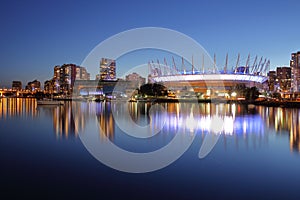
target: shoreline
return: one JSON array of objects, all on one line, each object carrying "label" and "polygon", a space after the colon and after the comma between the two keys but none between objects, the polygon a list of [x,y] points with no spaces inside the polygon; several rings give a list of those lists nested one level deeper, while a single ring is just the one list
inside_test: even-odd
[{"label": "shoreline", "polygon": [[[130,103],[213,103],[217,104],[221,103],[228,104],[232,104],[253,105],[271,107],[293,108],[300,108],[300,101],[284,100],[272,100],[266,99],[268,100],[253,101],[241,100],[219,99],[206,99],[184,98],[148,98],[146,99],[136,99],[138,100],[132,102],[128,101]],[[53,100],[58,101],[84,101],[82,100],[73,98],[53,98]],[[0,99],[5,98],[19,98],[26,99],[26,98],[33,99],[37,99],[34,97],[1,97]],[[107,99],[106,102],[117,102],[118,100],[107,101]],[[123,100],[119,100],[124,102],[126,102]],[[101,101],[101,102],[105,102],[106,101]]]}]

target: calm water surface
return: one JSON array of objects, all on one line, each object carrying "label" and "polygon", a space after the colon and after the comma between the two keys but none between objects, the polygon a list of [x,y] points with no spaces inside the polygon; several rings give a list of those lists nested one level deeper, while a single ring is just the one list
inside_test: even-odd
[{"label": "calm water surface", "polygon": [[[1,197],[13,197],[66,198],[112,199],[117,197],[137,199],[257,199],[299,199],[300,167],[300,122],[300,109],[257,107],[253,110],[242,105],[177,103],[160,104],[162,110],[151,112],[151,104],[143,103],[116,103],[68,102],[63,106],[37,106],[35,99],[1,98],[0,103],[0,170]],[[160,149],[172,141],[176,134],[191,138],[195,137],[191,146],[180,158],[170,165],[160,170],[148,173],[137,174],[121,172],[106,166],[93,157],[81,139],[93,135],[95,139],[95,144],[100,145],[109,141],[128,151],[143,153]],[[122,131],[122,126],[131,120],[140,126],[149,124],[153,127],[163,126],[160,132],[146,139],[132,137]],[[198,153],[206,135],[212,134],[212,129],[216,129],[220,137],[213,149],[205,158],[199,160]],[[219,118],[224,122],[223,127],[219,126]],[[130,119],[124,114],[129,109]],[[116,122],[116,116],[122,124]],[[131,128],[129,122],[127,128]]]}]

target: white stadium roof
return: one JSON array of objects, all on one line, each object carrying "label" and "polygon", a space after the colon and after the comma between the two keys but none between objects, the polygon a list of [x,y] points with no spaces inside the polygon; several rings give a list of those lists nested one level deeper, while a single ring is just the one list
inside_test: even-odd
[{"label": "white stadium roof", "polygon": [[186,81],[226,81],[247,82],[251,82],[264,83],[268,78],[264,76],[257,75],[243,74],[195,74],[193,75],[177,75],[163,76],[151,77],[154,82],[167,82]]}]

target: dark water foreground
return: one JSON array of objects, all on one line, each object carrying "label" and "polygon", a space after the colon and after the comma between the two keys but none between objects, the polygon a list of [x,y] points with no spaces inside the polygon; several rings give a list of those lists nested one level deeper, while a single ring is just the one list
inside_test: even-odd
[{"label": "dark water foreground", "polygon": [[[299,199],[300,165],[300,122],[300,109],[278,108],[257,106],[249,111],[247,106],[234,104],[221,104],[164,103],[160,104],[167,115],[157,112],[151,119],[148,114],[151,107],[150,103],[103,103],[69,102],[62,106],[37,106],[34,99],[0,99],[0,199],[26,198],[55,199],[159,199]],[[142,153],[157,150],[170,143],[176,134],[182,134],[182,137],[195,137],[191,146],[178,160],[163,169],[152,172],[139,174],[121,172],[106,166],[93,157],[81,141],[80,136],[85,136],[91,134],[97,134],[96,143],[100,145],[110,140],[121,148],[129,151]],[[116,109],[121,117],[125,108],[129,110],[131,119],[142,127],[148,124],[157,125],[162,119],[167,120],[159,133],[148,139],[139,139],[131,137],[123,132],[115,121],[111,110]],[[213,118],[218,115],[227,122],[217,129],[221,134],[216,144],[210,153],[203,160],[198,157],[199,150],[207,134],[211,134],[211,127],[219,127],[218,121]],[[124,118],[125,122],[130,119]]]}]

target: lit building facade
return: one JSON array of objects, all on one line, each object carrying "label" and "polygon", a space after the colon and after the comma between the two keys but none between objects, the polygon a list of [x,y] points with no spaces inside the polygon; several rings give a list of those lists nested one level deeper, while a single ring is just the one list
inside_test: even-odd
[{"label": "lit building facade", "polygon": [[298,53],[292,53],[291,56],[290,65],[292,73],[292,88],[293,92],[300,92],[300,51],[296,52]]},{"label": "lit building facade", "polygon": [[90,80],[90,73],[88,73],[85,67],[77,66],[76,67],[76,80]]},{"label": "lit building facade", "polygon": [[64,64],[61,66],[58,65],[54,67],[54,74],[52,79],[44,82],[44,91],[47,93],[54,94],[58,94],[71,95],[73,91],[73,87],[75,82],[75,80],[90,80],[90,75],[84,67],[78,66],[74,64]]},{"label": "lit building facade", "polygon": [[278,86],[279,91],[284,92],[290,92],[291,88],[291,68],[289,67],[277,67],[276,73],[277,71],[276,83]]},{"label": "lit building facade", "polygon": [[12,84],[12,90],[14,90],[18,91],[22,90],[22,82],[20,81],[13,81]]},{"label": "lit building facade", "polygon": [[64,94],[69,95],[72,93],[73,87],[75,81],[76,75],[76,65],[74,64],[65,64],[60,67],[60,81],[59,79],[60,87],[60,93]]},{"label": "lit building facade", "polygon": [[32,92],[36,92],[41,90],[41,86],[40,81],[36,80],[35,80],[31,82],[28,82],[25,88],[25,89],[30,91]]},{"label": "lit building facade", "polygon": [[276,76],[276,71],[269,71],[268,76],[268,82],[269,90],[270,92],[274,92],[276,87],[276,80],[277,74]]},{"label": "lit building facade", "polygon": [[133,82],[137,84],[139,88],[141,85],[144,85],[146,81],[147,80],[138,74],[134,72],[135,73],[128,74],[125,78],[126,81]]},{"label": "lit building facade", "polygon": [[48,93],[53,94],[55,89],[54,85],[55,87],[54,80],[52,79],[50,80],[46,80],[44,83],[44,91],[46,91]]},{"label": "lit building facade", "polygon": [[115,60],[106,58],[102,58],[100,62],[100,80],[116,80],[116,64]]},{"label": "lit building facade", "polygon": [[95,79],[96,80],[100,80],[100,74],[96,74]]}]

